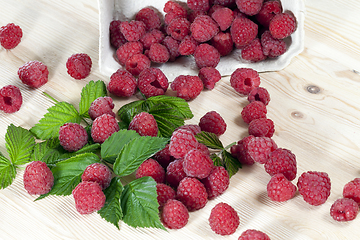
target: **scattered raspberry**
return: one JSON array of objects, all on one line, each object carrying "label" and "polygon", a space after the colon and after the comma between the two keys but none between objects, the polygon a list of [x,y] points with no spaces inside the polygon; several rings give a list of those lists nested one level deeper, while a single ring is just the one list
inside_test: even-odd
[{"label": "scattered raspberry", "polygon": [[121,32],[124,36],[127,41],[137,41],[145,34],[146,30],[146,26],[144,22],[135,20],[131,20],[130,22],[125,21],[121,22],[120,27]]},{"label": "scattered raspberry", "polygon": [[274,127],[274,123],[271,119],[263,118],[258,118],[260,119],[255,119],[250,122],[248,126],[248,129],[249,135],[252,135],[256,137],[266,137],[271,138],[273,135],[275,131]]},{"label": "scattered raspberry", "polygon": [[26,63],[18,69],[18,75],[21,81],[25,84],[32,88],[37,88],[47,83],[49,74],[47,66],[41,62],[36,60],[32,61],[30,61]]},{"label": "scattered raspberry", "polygon": [[328,174],[324,172],[309,171],[301,174],[301,175],[298,179],[297,185],[299,192],[303,197],[304,200],[311,205],[317,206],[325,203],[330,194],[331,184]]},{"label": "scattered raspberry", "polygon": [[102,143],[115,132],[119,131],[119,126],[114,116],[107,114],[103,114],[95,119],[93,122],[91,129],[91,136],[94,142],[98,143]]},{"label": "scattered raspberry", "polygon": [[252,90],[260,85],[260,79],[259,75],[257,71],[250,68],[237,68],[231,75],[230,80],[231,86],[239,93],[243,95],[248,95]]},{"label": "scattered raspberry", "polygon": [[346,184],[345,185],[343,191],[343,197],[346,198],[350,198],[354,200],[360,205],[360,178],[356,178]]},{"label": "scattered raspberry", "polygon": [[195,135],[201,132],[201,129],[199,125],[191,124],[185,124],[187,125],[183,125],[175,129],[176,130],[182,129],[187,130],[191,132]]},{"label": "scattered raspberry", "polygon": [[195,50],[198,45],[198,43],[192,36],[188,35],[181,41],[178,48],[179,54],[184,56],[193,55],[195,52]]},{"label": "scattered raspberry", "polygon": [[282,173],[278,173],[278,174],[273,175],[267,185],[267,193],[269,197],[272,201],[282,202],[286,201],[290,199],[295,195],[296,191],[296,187],[293,183],[286,179],[286,178]]},{"label": "scattered raspberry", "polygon": [[136,178],[139,178],[147,176],[151,177],[158,183],[164,183],[165,181],[165,171],[161,165],[155,160],[151,158],[146,160],[138,167],[138,168],[136,171]]},{"label": "scattered raspberry", "polygon": [[0,110],[4,111],[6,113],[12,113],[17,112],[20,108],[22,104],[22,96],[21,92],[19,88],[13,85],[9,85],[2,87],[0,90]]},{"label": "scattered raspberry", "polygon": [[113,116],[115,117],[116,116],[114,112],[113,111],[114,106],[115,106],[111,97],[110,97],[104,96],[106,97],[100,97],[96,99],[92,102],[88,111],[88,113],[91,119],[93,120],[100,116],[104,114],[108,114]]},{"label": "scattered raspberry", "polygon": [[258,25],[249,19],[247,18],[239,17],[235,17],[234,21],[233,21],[231,26],[230,29],[231,36],[236,48],[241,48],[245,46],[251,42],[257,36],[258,32]]},{"label": "scattered raspberry", "polygon": [[214,88],[216,83],[221,80],[221,75],[219,71],[216,69],[212,67],[205,67],[200,69],[198,75],[199,77],[202,81],[205,88],[211,90]]},{"label": "scattered raspberry", "polygon": [[245,231],[244,231],[238,239],[239,240],[270,240],[269,236],[266,234],[258,230],[253,229],[249,229]]},{"label": "scattered raspberry", "polygon": [[16,47],[21,41],[23,35],[21,27],[12,23],[10,23],[6,25],[1,27],[0,30],[0,45],[6,49],[12,49]]},{"label": "scattered raspberry", "polygon": [[171,137],[170,142],[169,150],[171,155],[176,158],[183,158],[186,154],[188,152],[192,149],[196,148],[198,144],[198,142],[195,137],[193,133],[187,130],[181,129],[174,131]]},{"label": "scattered raspberry", "polygon": [[169,199],[166,203],[163,208],[162,214],[161,215],[161,219],[164,224],[167,228],[174,229],[179,229],[184,227],[187,223],[189,218],[189,214],[187,209],[184,204],[179,201],[174,199]]},{"label": "scattered raspberry", "polygon": [[264,55],[261,43],[260,42],[259,38],[256,38],[253,40],[247,45],[242,49],[241,54],[242,59],[253,62],[258,62],[266,59],[267,56]]},{"label": "scattered raspberry", "polygon": [[166,29],[167,34],[179,41],[183,40],[190,32],[190,22],[185,18],[180,18],[180,17],[175,19],[170,22]]},{"label": "scattered raspberry", "polygon": [[209,0],[187,0],[187,5],[191,10],[198,11],[208,11],[210,9],[210,5]]},{"label": "scattered raspberry", "polygon": [[120,25],[122,21],[118,20],[114,20],[110,22],[109,33],[110,31],[110,44],[116,49],[117,49],[121,46],[127,42],[127,41],[124,36],[121,32],[120,27]]},{"label": "scattered raspberry", "polygon": [[106,165],[99,163],[93,163],[86,167],[81,177],[82,181],[97,182],[102,189],[106,189],[110,184],[112,176],[112,174],[108,167]]},{"label": "scattered raspberry", "polygon": [[53,174],[45,162],[38,161],[34,161],[27,165],[25,169],[23,179],[24,187],[27,192],[32,195],[39,195],[48,193],[51,189],[54,183],[54,179]]},{"label": "scattered raspberry", "polygon": [[247,142],[251,141],[253,138],[253,136],[249,136],[242,139],[236,144],[232,146],[231,145],[230,152],[233,157],[237,158],[240,163],[248,165],[253,165],[255,162],[251,155],[247,154],[247,151],[245,147],[248,143]]},{"label": "scattered raspberry", "polygon": [[69,57],[66,63],[67,71],[68,74],[75,79],[83,79],[87,77],[90,74],[92,63],[91,59],[87,54],[83,53],[77,53]]},{"label": "scattered raspberry", "polygon": [[269,25],[269,30],[272,36],[277,39],[282,39],[287,37],[291,35],[296,29],[296,20],[293,14],[287,13],[289,12],[283,12],[285,13],[280,13],[274,16],[270,22]]},{"label": "scattered raspberry", "polygon": [[148,68],[143,71],[140,74],[138,78],[138,87],[142,94],[143,94],[147,97],[157,96],[160,95],[164,95],[167,90],[169,85],[168,80],[164,73],[158,68]]},{"label": "scattered raspberry", "polygon": [[158,133],[158,128],[157,123],[153,115],[150,114],[146,112],[142,112],[134,116],[129,125],[128,129],[136,131],[140,136],[149,136],[156,137]]},{"label": "scattered raspberry", "polygon": [[157,195],[157,200],[159,204],[159,209],[163,209],[162,208],[169,199],[175,199],[176,195],[176,193],[174,189],[167,185],[163,183],[157,183],[156,187]]},{"label": "scattered raspberry", "polygon": [[187,16],[187,10],[177,2],[175,1],[170,0],[166,2],[163,9],[166,14],[165,13],[164,21],[166,25],[170,24],[170,22],[174,19],[179,17],[183,17],[186,18]]},{"label": "scattered raspberry", "polygon": [[125,66],[126,70],[132,74],[132,75],[137,76],[145,69],[150,67],[151,63],[150,59],[145,55],[143,54],[135,54],[126,60]]},{"label": "scattered raspberry", "polygon": [[206,67],[211,67],[215,68],[218,64],[220,61],[220,54],[216,48],[209,44],[205,43],[198,45],[195,50],[194,55],[195,62],[198,68],[200,69]]},{"label": "scattered raspberry", "polygon": [[84,127],[83,128],[80,124],[74,123],[66,123],[60,127],[59,132],[59,138],[60,144],[66,151],[73,152],[80,150],[83,146],[85,146],[88,140],[88,135]]},{"label": "scattered raspberry", "polygon": [[352,199],[346,198],[342,198],[337,200],[332,204],[332,205],[330,209],[330,214],[334,220],[343,222],[346,221],[350,221],[355,219],[359,211],[359,207],[357,203]]},{"label": "scattered raspberry", "polygon": [[166,36],[162,42],[163,45],[168,49],[170,56],[169,61],[175,61],[178,56],[180,56],[180,54],[178,50],[179,48],[179,42],[170,36]]},{"label": "scattered raspberry", "polygon": [[226,7],[222,7],[217,9],[211,14],[211,16],[216,22],[219,26],[221,31],[224,31],[228,29],[231,25],[233,20],[234,20],[234,14],[232,10]]},{"label": "scattered raspberry", "polygon": [[202,131],[204,131],[216,134],[218,136],[219,136],[225,133],[227,125],[226,124],[224,120],[220,115],[220,114],[215,111],[210,111],[200,118],[199,125]]},{"label": "scattered raspberry", "polygon": [[272,58],[280,56],[286,52],[286,44],[284,40],[282,39],[277,39],[273,38],[270,32],[271,31],[265,31],[261,36],[261,42],[262,48],[264,55],[265,55]]},{"label": "scattered raspberry", "polygon": [[277,149],[277,145],[271,138],[265,137],[254,137],[250,135],[247,140],[243,142],[244,151],[243,153],[245,158],[250,158],[257,162],[261,164],[265,164],[268,161],[270,153]]},{"label": "scattered raspberry", "polygon": [[155,43],[151,45],[148,54],[148,56],[152,62],[159,63],[163,63],[167,62],[170,58],[170,54],[167,48],[163,45],[159,43]]},{"label": "scattered raspberry", "polygon": [[139,41],[135,41],[137,42],[127,42],[119,47],[116,52],[116,55],[119,62],[122,66],[125,66],[126,62],[127,59],[136,54],[144,53],[143,52],[143,44]]},{"label": "scattered raspberry", "polygon": [[245,14],[249,16],[257,15],[256,14],[260,11],[264,0],[236,0],[236,4],[239,10]]},{"label": "scattered raspberry", "polygon": [[181,159],[177,159],[179,160],[175,160],[169,163],[166,170],[166,180],[172,187],[177,188],[181,180],[185,178],[187,176],[183,168],[183,160]]},{"label": "scattered raspberry", "polygon": [[176,91],[177,97],[179,97],[187,101],[195,99],[201,92],[203,89],[203,84],[201,80],[198,76],[184,75],[178,75],[170,85],[171,89],[171,90]]},{"label": "scattered raspberry", "polygon": [[185,155],[183,163],[183,169],[187,176],[191,177],[195,177],[201,179],[205,178],[209,175],[212,170],[214,166],[213,162],[209,155],[208,155],[197,149],[192,149]]},{"label": "scattered raspberry", "polygon": [[279,0],[266,0],[268,1],[264,1],[264,2],[261,9],[258,14],[255,15],[256,20],[263,26],[266,27],[268,27],[271,20],[275,15],[280,13],[284,10],[282,8],[281,1]]},{"label": "scattered raspberry", "polygon": [[234,208],[229,205],[229,204],[222,202],[220,202],[213,207],[211,211],[209,219],[209,223],[211,228],[216,234],[223,235],[230,235],[234,233],[238,227],[240,223],[240,220],[238,215]]},{"label": "scattered raspberry", "polygon": [[185,177],[185,178],[181,180],[177,188],[177,196],[176,198],[184,204],[189,211],[195,211],[200,209],[204,207],[208,201],[207,197],[208,197],[206,190],[204,186],[198,179],[190,177]]},{"label": "scattered raspberry", "polygon": [[232,52],[233,48],[233,41],[230,32],[220,32],[212,38],[211,41],[212,46],[214,46],[219,52],[221,56],[225,56]]},{"label": "scattered raspberry", "polygon": [[267,161],[264,166],[267,173],[268,173],[272,176],[278,173],[281,173],[290,181],[294,180],[296,176],[297,171],[296,160],[296,156],[289,150],[281,148],[278,148],[270,153]]},{"label": "scattered raspberry", "polygon": [[242,119],[243,117],[244,122],[248,123],[248,124],[255,119],[263,118],[267,118],[266,117],[267,110],[266,107],[262,102],[258,101],[255,101],[248,104],[248,105],[244,107],[241,113]]},{"label": "scattered raspberry", "polygon": [[92,182],[85,181],[81,182],[76,186],[72,192],[75,201],[75,205],[77,210],[80,214],[89,214],[99,210],[104,206],[106,199],[105,195],[102,191],[101,187],[100,186],[97,182]]},{"label": "scattered raspberry", "polygon": [[265,88],[259,87],[257,87],[250,91],[250,93],[248,95],[248,101],[251,102],[256,101],[260,101],[264,103],[267,106],[270,101],[270,96],[268,92]]},{"label": "scattered raspberry", "polygon": [[145,49],[149,49],[152,44],[155,43],[161,43],[164,39],[165,37],[163,32],[157,29],[154,29],[150,31],[145,33],[141,38],[140,41]]},{"label": "scattered raspberry", "polygon": [[192,37],[197,41],[203,43],[201,42],[206,42],[208,41],[212,38],[219,32],[219,28],[217,24],[210,16],[206,15],[199,15],[199,16],[195,18],[193,22],[191,23],[190,30]]},{"label": "scattered raspberry", "polygon": [[228,188],[230,183],[228,171],[223,167],[221,166],[215,166],[212,170],[208,177],[205,178],[200,181],[204,184],[204,185],[208,194],[208,199],[213,199],[220,195],[224,193],[227,188]]},{"label": "scattered raspberry", "polygon": [[142,8],[135,16],[135,20],[138,21],[142,21],[145,25],[146,30],[149,31],[153,30],[154,29],[159,29],[161,26],[161,19],[159,15],[158,11],[151,7],[144,7],[146,8]]},{"label": "scattered raspberry", "polygon": [[107,90],[112,94],[119,97],[129,97],[135,94],[136,90],[137,84],[135,77],[130,73],[126,70],[118,69],[116,72],[111,75],[110,80],[110,81],[107,86]]}]

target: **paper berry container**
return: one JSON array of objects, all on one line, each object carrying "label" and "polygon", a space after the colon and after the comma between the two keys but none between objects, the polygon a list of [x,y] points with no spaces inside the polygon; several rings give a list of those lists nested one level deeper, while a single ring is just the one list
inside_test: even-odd
[{"label": "paper berry container", "polygon": [[[122,66],[115,60],[115,49],[110,45],[109,34],[109,25],[112,20],[128,21],[134,19],[136,13],[144,7],[152,6],[158,9],[164,15],[163,9],[165,4],[168,0],[139,0],[135,1],[123,0],[99,0],[99,28],[100,32],[99,47],[99,67],[102,74],[109,76]],[[290,64],[292,58],[301,53],[304,48],[304,29],[305,7],[303,0],[281,0],[284,11],[291,11],[295,16],[297,20],[297,29],[291,36],[285,39],[287,44],[287,49],[286,53],[279,57],[255,63],[248,62],[241,59],[241,50],[237,49],[233,51],[229,56],[222,57],[217,67],[222,76],[231,75],[234,70],[238,68],[245,67],[252,68],[259,72],[278,71],[283,69]],[[175,62],[170,62],[156,66],[160,68],[171,82],[178,74],[188,75],[198,75],[198,70],[193,57],[183,57],[178,58]],[[186,3],[186,0],[181,1]]]}]

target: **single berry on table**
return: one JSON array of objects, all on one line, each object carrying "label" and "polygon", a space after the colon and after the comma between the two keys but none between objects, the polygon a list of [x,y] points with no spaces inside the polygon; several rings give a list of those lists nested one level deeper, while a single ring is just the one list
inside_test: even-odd
[{"label": "single berry on table", "polygon": [[24,187],[27,192],[32,195],[38,195],[45,194],[49,192],[53,186],[54,182],[54,178],[53,174],[45,162],[38,161],[34,161],[32,162],[26,166],[24,173],[23,178]]},{"label": "single berry on table", "polygon": [[23,101],[22,96],[20,89],[16,86],[12,85],[8,85],[3,87],[0,89],[0,110],[6,113],[13,113],[19,111],[21,107]]},{"label": "single berry on table", "polygon": [[99,210],[104,206],[106,199],[105,195],[102,190],[100,186],[97,182],[94,182],[82,181],[73,189],[72,194],[74,198],[76,210],[81,214],[89,214]]},{"label": "single berry on table", "polygon": [[66,63],[67,73],[72,77],[75,79],[83,79],[89,76],[91,69],[92,65],[92,61],[88,54],[82,53],[76,53],[69,57]]},{"label": "single berry on table", "polygon": [[210,226],[213,231],[217,234],[224,236],[234,234],[237,229],[240,223],[240,220],[238,215],[236,211],[233,207],[226,203],[222,202],[220,202],[213,207],[210,214],[209,221]]}]

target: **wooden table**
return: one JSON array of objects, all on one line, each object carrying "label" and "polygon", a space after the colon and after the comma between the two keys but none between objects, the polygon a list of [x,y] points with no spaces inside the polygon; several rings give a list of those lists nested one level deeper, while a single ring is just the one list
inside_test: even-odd
[{"label": "wooden table", "polygon": [[[343,186],[360,175],[360,99],[358,91],[360,87],[360,23],[358,15],[360,11],[360,2],[356,0],[344,1],[306,0],[305,50],[292,60],[291,64],[280,72],[261,73],[262,86],[270,92],[271,101],[268,107],[268,117],[275,122],[276,132],[273,138],[279,147],[290,149],[297,157],[299,177],[302,172],[311,170],[327,172],[331,179],[332,187],[330,196],[325,204],[315,207],[306,203],[299,194],[286,203],[277,203],[270,201],[266,194],[266,185],[270,178],[261,165],[245,166],[232,178],[229,189],[221,196],[209,202],[205,208],[190,214],[189,224],[181,230],[133,229],[120,221],[120,231],[105,221],[96,213],[84,216],[76,213],[72,196],[63,197],[51,196],[34,203],[35,196],[31,196],[24,190],[22,180],[23,170],[18,168],[18,174],[12,185],[0,191],[0,239],[210,239],[220,239],[210,229],[207,221],[211,208],[218,202],[227,202],[238,211],[241,223],[236,233],[223,239],[237,239],[244,230],[252,228],[266,232],[272,240],[283,239],[342,239],[358,240],[360,216],[352,222],[342,223],[334,221],[329,214],[330,207],[336,199],[341,198]],[[0,50],[0,69],[1,87],[12,83],[21,89],[24,101],[20,111],[13,114],[0,113],[0,151],[7,157],[4,138],[8,124],[29,128],[39,121],[53,103],[41,93],[45,92],[59,100],[78,104],[82,87],[91,80],[109,81],[109,77],[101,74],[98,67],[98,14],[97,0],[58,1],[50,0],[1,0],[0,26],[12,22],[22,26],[24,34],[21,44],[11,51]],[[225,145],[239,140],[247,134],[247,125],[242,122],[240,112],[246,103],[246,99],[236,94],[229,84],[229,77],[224,77],[213,91],[205,91],[195,100],[189,104],[195,116],[186,123],[197,123],[206,112],[213,110],[218,111],[228,123],[228,130],[221,138]],[[50,73],[49,83],[34,91],[22,85],[17,76],[18,67],[31,60],[40,60],[48,66]],[[91,75],[84,80],[74,80],[66,72],[65,64],[68,57],[76,52],[85,52],[91,56],[93,63]],[[133,99],[122,100],[115,97],[116,109]]]}]

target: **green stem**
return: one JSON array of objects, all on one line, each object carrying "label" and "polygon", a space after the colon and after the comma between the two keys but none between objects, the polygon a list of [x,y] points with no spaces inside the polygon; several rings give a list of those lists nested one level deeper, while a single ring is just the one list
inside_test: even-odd
[{"label": "green stem", "polygon": [[56,103],[60,102],[58,101],[47,93],[45,92],[43,92],[44,95]]}]

